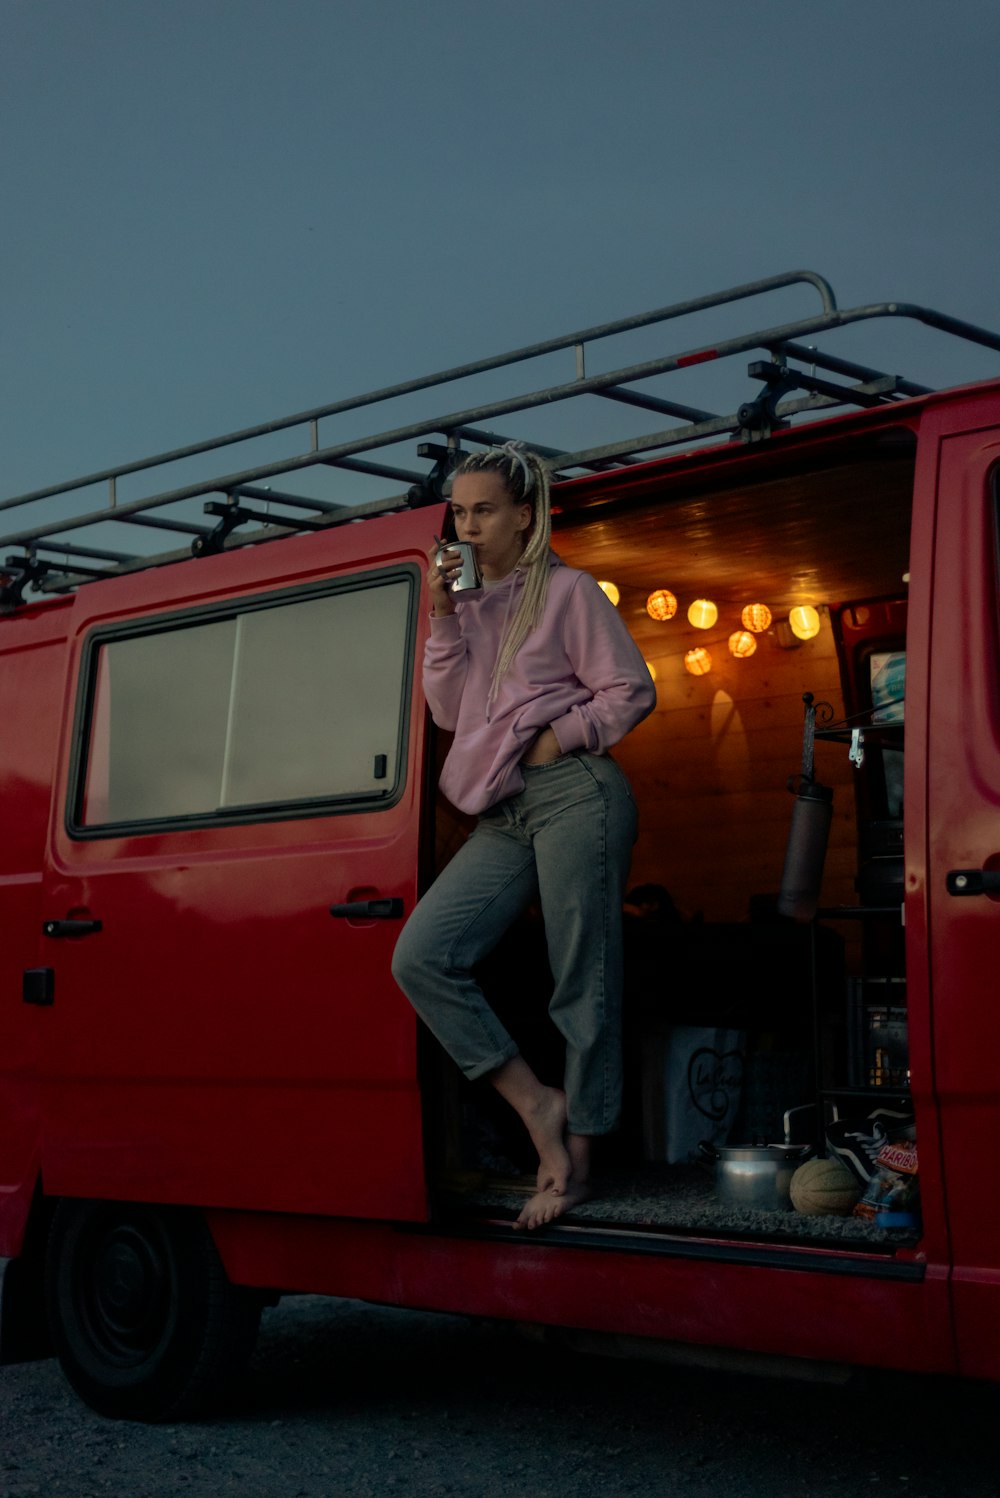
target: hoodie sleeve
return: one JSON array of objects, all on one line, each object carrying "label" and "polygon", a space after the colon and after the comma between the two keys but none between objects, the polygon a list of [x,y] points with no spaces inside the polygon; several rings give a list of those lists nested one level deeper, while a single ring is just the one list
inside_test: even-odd
[{"label": "hoodie sleeve", "polygon": [[563,616],[563,645],[578,680],[593,693],[590,700],[574,707],[550,724],[563,754],[579,748],[594,753],[605,753],[651,712],[655,705],[655,689],[643,657],[618,613],[590,574],[578,573]]},{"label": "hoodie sleeve", "polygon": [[439,728],[453,731],[457,726],[459,710],[468,672],[467,644],[461,630],[457,613],[445,616],[431,616],[431,632],[426,643],[423,668],[423,687],[433,720]]}]

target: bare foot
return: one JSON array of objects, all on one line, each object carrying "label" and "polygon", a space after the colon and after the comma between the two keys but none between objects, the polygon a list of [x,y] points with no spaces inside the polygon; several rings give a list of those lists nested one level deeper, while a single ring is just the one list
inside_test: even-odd
[{"label": "bare foot", "polygon": [[592,1196],[588,1183],[571,1180],[563,1192],[559,1195],[550,1190],[540,1190],[526,1203],[514,1225],[515,1230],[530,1230],[552,1222]]},{"label": "bare foot", "polygon": [[550,1193],[557,1197],[566,1191],[572,1172],[572,1161],[565,1141],[566,1119],[566,1102],[564,1093],[557,1089],[546,1087],[541,1091],[537,1105],[521,1115],[540,1160],[535,1183],[539,1193]]},{"label": "bare foot", "polygon": [[587,1172],[573,1156],[572,1147],[566,1137],[567,1114],[565,1093],[559,1089],[542,1084],[521,1056],[516,1054],[490,1076],[491,1083],[516,1112],[526,1127],[539,1158],[536,1184],[539,1192],[548,1191],[558,1196],[565,1190],[572,1174],[586,1180]]}]

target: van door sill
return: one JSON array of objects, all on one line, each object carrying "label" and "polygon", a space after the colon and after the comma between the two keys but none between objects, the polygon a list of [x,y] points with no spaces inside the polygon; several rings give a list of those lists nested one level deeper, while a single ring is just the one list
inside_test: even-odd
[{"label": "van door sill", "polygon": [[775,1239],[717,1239],[694,1234],[668,1233],[649,1228],[579,1224],[567,1221],[527,1232],[514,1232],[513,1217],[451,1217],[440,1217],[427,1224],[402,1224],[399,1230],[420,1235],[498,1242],[517,1248],[541,1244],[554,1247],[622,1252],[651,1256],[684,1258],[765,1267],[917,1282],[924,1280],[926,1267],[923,1261],[895,1257],[901,1248],[912,1249],[913,1240],[890,1244],[837,1246],[813,1240],[791,1242]]}]

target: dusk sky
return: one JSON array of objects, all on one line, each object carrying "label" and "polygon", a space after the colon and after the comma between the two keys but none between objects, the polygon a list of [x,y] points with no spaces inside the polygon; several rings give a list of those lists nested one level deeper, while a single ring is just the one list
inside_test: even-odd
[{"label": "dusk sky", "polygon": [[[667,0],[420,0],[0,0],[0,269],[5,290],[0,357],[3,497],[563,333],[801,266],[826,274],[844,307],[887,300],[915,301],[999,329],[1000,155],[995,93],[1000,70],[1000,7],[992,0],[773,0],[759,7],[727,0],[680,5]],[[934,386],[1000,374],[1000,356],[888,321],[819,342]],[[816,311],[815,294],[805,286],[693,326],[644,336],[637,358]],[[750,391],[741,369],[717,398],[731,411]]]}]

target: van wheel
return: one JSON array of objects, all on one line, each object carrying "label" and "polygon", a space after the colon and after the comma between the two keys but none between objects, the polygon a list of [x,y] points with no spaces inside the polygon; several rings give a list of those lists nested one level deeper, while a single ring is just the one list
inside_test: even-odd
[{"label": "van wheel", "polygon": [[65,1374],[81,1398],[102,1415],[151,1421],[177,1419],[211,1403],[248,1361],[256,1339],[261,1307],[260,1295],[229,1282],[201,1214],[191,1209],[66,1199],[58,1205],[52,1221],[46,1260],[46,1300],[53,1341]]}]

